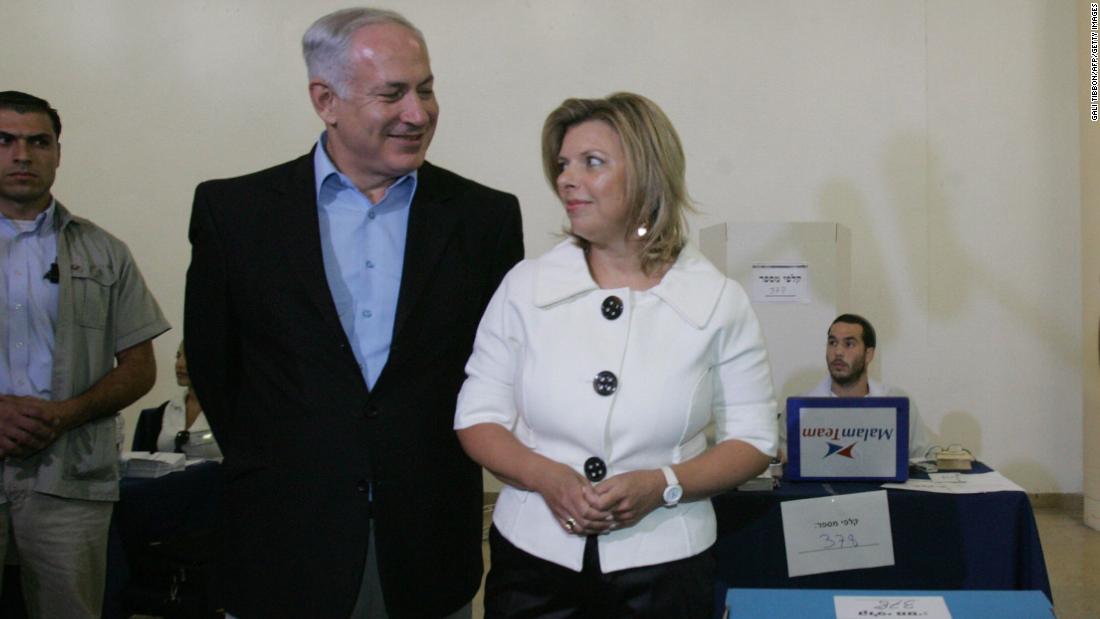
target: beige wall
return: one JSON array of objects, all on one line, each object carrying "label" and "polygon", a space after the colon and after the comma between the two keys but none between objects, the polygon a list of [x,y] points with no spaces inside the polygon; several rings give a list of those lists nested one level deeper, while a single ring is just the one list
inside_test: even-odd
[{"label": "beige wall", "polygon": [[1084,468],[1085,521],[1094,528],[1100,529],[1100,334],[1097,329],[1100,325],[1100,175],[1094,171],[1100,169],[1100,121],[1092,121],[1091,81],[1089,41],[1091,33],[1100,37],[1100,7],[1098,7],[1098,22],[1094,30],[1091,21],[1091,6],[1098,3],[1092,0],[1078,0],[1078,21],[1079,89],[1081,169],[1093,172],[1082,176],[1082,215],[1081,219],[1083,319],[1084,445]]},{"label": "beige wall", "polygon": [[[913,394],[938,439],[962,443],[1033,492],[1082,491],[1082,251],[1077,83],[1076,4],[1041,0],[761,2],[727,0],[587,2],[405,0],[390,3],[419,25],[429,38],[442,113],[431,155],[433,161],[521,196],[529,256],[547,250],[563,218],[539,174],[538,135],[544,115],[566,96],[596,96],[620,89],[639,91],[660,103],[680,129],[688,155],[690,187],[703,212],[696,225],[722,221],[837,221],[852,229],[853,306],[880,327],[879,375]],[[58,197],[128,241],[171,320],[179,325],[188,252],[185,235],[191,190],[201,179],[238,174],[282,161],[307,150],[321,127],[308,105],[297,40],[313,18],[343,2],[274,0],[125,2],[117,1],[4,0],[0,10],[5,36],[0,85],[44,95],[60,108],[66,124]],[[160,383],[142,405],[160,402],[172,390],[171,357],[180,334],[177,328],[159,341]]]}]

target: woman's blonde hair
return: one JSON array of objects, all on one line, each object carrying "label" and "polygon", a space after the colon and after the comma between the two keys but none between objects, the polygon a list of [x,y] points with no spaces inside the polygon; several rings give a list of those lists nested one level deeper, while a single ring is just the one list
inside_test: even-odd
[{"label": "woman's blonde hair", "polygon": [[[661,266],[675,261],[687,239],[686,211],[693,210],[686,188],[684,155],[680,139],[668,118],[654,102],[637,94],[620,92],[601,99],[567,99],[546,118],[542,134],[542,153],[544,173],[551,188],[557,193],[557,178],[561,171],[558,159],[564,137],[569,128],[589,120],[604,121],[617,132],[625,154],[626,166],[626,200],[628,211],[628,230],[645,229],[641,252],[643,272],[651,273]],[[587,249],[588,242],[574,235],[579,244]]]}]

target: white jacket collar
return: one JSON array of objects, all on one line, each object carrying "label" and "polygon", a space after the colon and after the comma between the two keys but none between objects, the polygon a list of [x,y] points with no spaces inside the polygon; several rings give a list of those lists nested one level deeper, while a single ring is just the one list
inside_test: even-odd
[{"label": "white jacket collar", "polygon": [[[696,328],[701,329],[708,323],[728,280],[689,242],[681,252],[678,258],[659,284],[649,291],[674,309],[683,319]],[[576,245],[572,239],[566,239],[538,259],[535,280],[535,306],[543,309],[600,288],[589,273],[582,249]]]}]

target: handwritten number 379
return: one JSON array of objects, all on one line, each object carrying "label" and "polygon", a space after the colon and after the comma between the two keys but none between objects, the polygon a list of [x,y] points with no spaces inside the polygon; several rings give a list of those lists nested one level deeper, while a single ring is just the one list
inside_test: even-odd
[{"label": "handwritten number 379", "polygon": [[858,542],[853,534],[844,535],[842,534],[819,534],[824,550],[834,549],[851,548],[859,546]]}]

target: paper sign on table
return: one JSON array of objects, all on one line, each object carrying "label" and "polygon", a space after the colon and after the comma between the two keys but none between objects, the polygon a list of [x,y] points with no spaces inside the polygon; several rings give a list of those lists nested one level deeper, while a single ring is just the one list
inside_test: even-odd
[{"label": "paper sign on table", "polygon": [[789,577],[836,571],[894,565],[894,554],[886,491],[876,491],[781,502],[781,510]]},{"label": "paper sign on table", "polygon": [[834,596],[836,619],[897,618],[905,618],[918,617],[922,619],[952,619],[943,596]]}]

